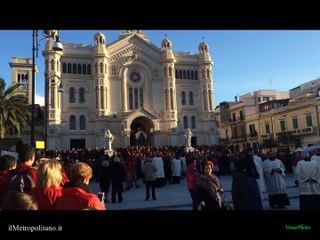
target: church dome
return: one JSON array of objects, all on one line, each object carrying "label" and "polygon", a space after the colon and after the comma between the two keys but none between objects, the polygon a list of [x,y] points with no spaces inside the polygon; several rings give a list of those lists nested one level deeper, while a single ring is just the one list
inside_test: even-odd
[{"label": "church dome", "polygon": [[200,53],[209,53],[209,48],[208,44],[203,41],[199,44],[199,45],[198,49]]},{"label": "church dome", "polygon": [[94,37],[94,44],[97,45],[105,45],[106,43],[105,39],[105,35],[101,32],[99,32],[95,34]]},{"label": "church dome", "polygon": [[161,44],[161,48],[170,49],[172,49],[172,44],[170,40],[166,37],[166,38],[162,40]]}]

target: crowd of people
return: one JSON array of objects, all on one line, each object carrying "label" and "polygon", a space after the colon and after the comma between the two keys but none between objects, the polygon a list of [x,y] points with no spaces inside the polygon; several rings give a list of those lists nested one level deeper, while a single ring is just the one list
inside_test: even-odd
[{"label": "crowd of people", "polygon": [[[232,175],[232,201],[234,210],[262,210],[262,194],[267,192],[270,208],[284,208],[290,204],[284,179],[285,173],[294,172],[300,195],[300,209],[318,209],[320,205],[320,193],[319,189],[320,173],[320,161],[317,162],[317,153],[314,152],[312,157],[306,152],[295,152],[293,156],[288,153],[270,151],[265,154],[257,153],[250,147],[240,154],[231,147],[218,145],[210,146],[196,146],[192,152],[185,152],[185,146],[165,146],[161,147],[145,146],[136,146],[114,149],[114,153],[111,157],[104,149],[58,149],[37,155],[34,148],[28,144],[24,144],[20,152],[18,161],[12,157],[5,155],[0,158],[0,205],[2,210],[11,209],[68,210],[94,209],[99,210],[105,210],[107,203],[116,204],[124,201],[123,193],[133,188],[141,188],[137,181],[142,178],[145,185],[145,200],[157,200],[156,188],[161,188],[168,184],[179,184],[181,179],[185,177],[187,182],[187,189],[190,193],[193,210],[225,210],[224,191],[219,180],[219,175]],[[27,174],[34,183],[33,188],[24,192],[8,192],[13,172],[22,172],[29,169]],[[90,181],[99,182],[100,191],[104,193],[104,199],[99,199],[96,193],[92,193],[89,185]]]}]

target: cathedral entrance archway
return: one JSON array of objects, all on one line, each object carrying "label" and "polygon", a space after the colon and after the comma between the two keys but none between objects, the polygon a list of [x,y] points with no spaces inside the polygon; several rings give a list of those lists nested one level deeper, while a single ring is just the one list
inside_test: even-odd
[{"label": "cathedral entrance archway", "polygon": [[130,141],[130,146],[149,146],[153,145],[154,141],[153,131],[154,127],[154,125],[152,121],[148,118],[143,116],[139,117],[138,117],[132,121],[130,128],[131,128]]}]

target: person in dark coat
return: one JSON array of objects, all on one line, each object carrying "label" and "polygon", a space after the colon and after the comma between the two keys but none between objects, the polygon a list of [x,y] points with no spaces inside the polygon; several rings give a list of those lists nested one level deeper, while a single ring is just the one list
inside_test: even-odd
[{"label": "person in dark coat", "polygon": [[237,167],[241,170],[244,175],[245,178],[248,185],[249,206],[249,210],[262,210],[262,204],[260,195],[260,191],[258,185],[257,180],[260,177],[255,165],[253,157],[254,153],[253,149],[252,148],[248,148],[243,156],[239,159]]},{"label": "person in dark coat", "polygon": [[109,202],[108,200],[108,196],[111,180],[110,164],[110,160],[105,158],[100,167],[98,179],[100,184],[99,183],[100,191],[103,192],[105,197],[104,202]]},{"label": "person in dark coat", "polygon": [[210,161],[205,161],[203,164],[203,172],[198,180],[196,184],[197,188],[198,200],[200,204],[201,208],[201,210],[221,210],[222,203],[221,200],[221,195],[223,191],[222,186],[221,188],[220,182],[217,176],[213,174],[213,169],[214,167],[212,162]]},{"label": "person in dark coat", "polygon": [[250,205],[248,187],[248,183],[246,178],[241,168],[239,168],[238,164],[235,164],[235,168],[232,172],[233,179],[232,180],[232,188],[231,192],[233,204],[234,206],[234,210],[248,210],[250,209]]},{"label": "person in dark coat", "polygon": [[114,203],[116,202],[116,196],[118,196],[118,201],[119,203],[123,201],[123,195],[122,197],[123,189],[123,181],[126,175],[125,169],[124,168],[121,164],[120,159],[121,155],[119,154],[116,155],[118,156],[114,156],[113,159],[110,164],[110,174],[112,189],[112,194],[111,199],[113,204]]}]

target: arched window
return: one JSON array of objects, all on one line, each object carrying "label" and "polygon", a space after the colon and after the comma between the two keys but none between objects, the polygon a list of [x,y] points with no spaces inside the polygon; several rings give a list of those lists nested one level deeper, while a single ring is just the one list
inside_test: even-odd
[{"label": "arched window", "polygon": [[194,72],[195,71],[191,70],[191,80],[194,80]]},{"label": "arched window", "polygon": [[164,67],[164,77],[168,76],[167,75],[167,69],[168,68]]},{"label": "arched window", "polygon": [[63,63],[62,70],[63,73],[67,73],[67,67],[66,63]]},{"label": "arched window", "polygon": [[81,115],[79,119],[80,124],[79,127],[80,125],[80,130],[85,130],[86,128],[85,124],[86,126],[86,119],[84,115]]},{"label": "arched window", "polygon": [[25,74],[25,82],[28,82],[28,74]]},{"label": "arched window", "polygon": [[207,93],[204,89],[203,94],[203,98],[204,110],[208,110],[207,101]]},{"label": "arched window", "polygon": [[98,65],[99,64],[95,63],[95,74],[98,74]]},{"label": "arched window", "polygon": [[68,63],[68,74],[71,74],[72,69],[71,68],[71,63]]},{"label": "arched window", "polygon": [[169,95],[168,97],[169,93],[168,95],[168,89],[165,89],[165,102],[166,110],[170,109],[169,108]]},{"label": "arched window", "polygon": [[82,69],[81,64],[78,64],[78,74],[81,74],[82,73]]},{"label": "arched window", "polygon": [[186,79],[186,70],[183,70],[183,79]]},{"label": "arched window", "polygon": [[133,109],[133,89],[131,88],[129,88],[129,109]]},{"label": "arched window", "polygon": [[202,69],[202,79],[205,79],[205,71],[206,70]]},{"label": "arched window", "polygon": [[175,75],[176,79],[179,79],[179,73],[177,69],[175,71]]},{"label": "arched window", "polygon": [[103,73],[103,63],[101,61],[100,66],[100,73]]},{"label": "arched window", "polygon": [[181,95],[181,103],[182,105],[186,105],[186,93],[184,90]]},{"label": "arched window", "polygon": [[70,118],[70,130],[75,130],[76,128],[76,119],[74,115],[71,115]]},{"label": "arched window", "polygon": [[196,120],[195,116],[192,116],[191,119],[191,127],[192,129],[196,129]]},{"label": "arched window", "polygon": [[194,105],[193,93],[191,90],[189,93],[189,105]]},{"label": "arched window", "polygon": [[18,74],[18,82],[20,82],[20,74]]},{"label": "arched window", "polygon": [[79,89],[79,103],[84,103],[85,101],[85,96],[84,98],[85,92],[83,87],[82,87],[80,88]]},{"label": "arched window", "polygon": [[77,67],[75,63],[73,63],[73,72],[71,73],[76,74],[77,72]]},{"label": "arched window", "polygon": [[136,87],[134,90],[134,101],[135,109],[138,109],[139,106],[138,101],[138,90]]},{"label": "arched window", "polygon": [[112,66],[112,75],[116,75],[116,67],[114,66]]},{"label": "arched window", "polygon": [[98,91],[99,93],[98,87],[96,87],[95,92],[96,108],[97,110],[99,106],[99,104]]},{"label": "arched window", "polygon": [[187,70],[187,79],[190,79],[190,72],[191,71]]},{"label": "arched window", "polygon": [[173,93],[173,89],[170,89],[170,96],[171,110],[174,110],[174,102]]},{"label": "arched window", "polygon": [[69,90],[69,103],[74,103],[75,101],[75,88],[74,87],[70,87]]},{"label": "arched window", "polygon": [[46,60],[45,65],[45,71],[47,72],[49,69],[49,65],[48,60]]},{"label": "arched window", "polygon": [[179,79],[183,79],[182,76],[182,70],[179,70]]},{"label": "arched window", "polygon": [[169,75],[171,78],[172,74],[172,69],[173,68],[169,67]]},{"label": "arched window", "polygon": [[144,89],[140,88],[140,94],[139,92],[140,96],[140,106],[142,109],[143,105],[143,90]]},{"label": "arched window", "polygon": [[188,118],[189,117],[185,116],[183,118],[183,123],[184,129],[188,129]]},{"label": "arched window", "polygon": [[207,78],[210,78],[210,71],[211,70],[207,69]]},{"label": "arched window", "polygon": [[195,72],[195,78],[193,79],[198,80],[198,73],[196,69]]},{"label": "arched window", "polygon": [[84,74],[85,75],[87,71],[86,66],[86,64],[83,64],[82,67],[82,74]]},{"label": "arched window", "polygon": [[50,63],[51,63],[51,71],[54,71],[55,69],[55,62],[53,58]]},{"label": "arched window", "polygon": [[91,64],[88,64],[87,67],[87,74],[90,75],[91,75]]},{"label": "arched window", "polygon": [[209,110],[213,110],[212,105],[212,97],[211,90],[208,91],[209,99]]}]

